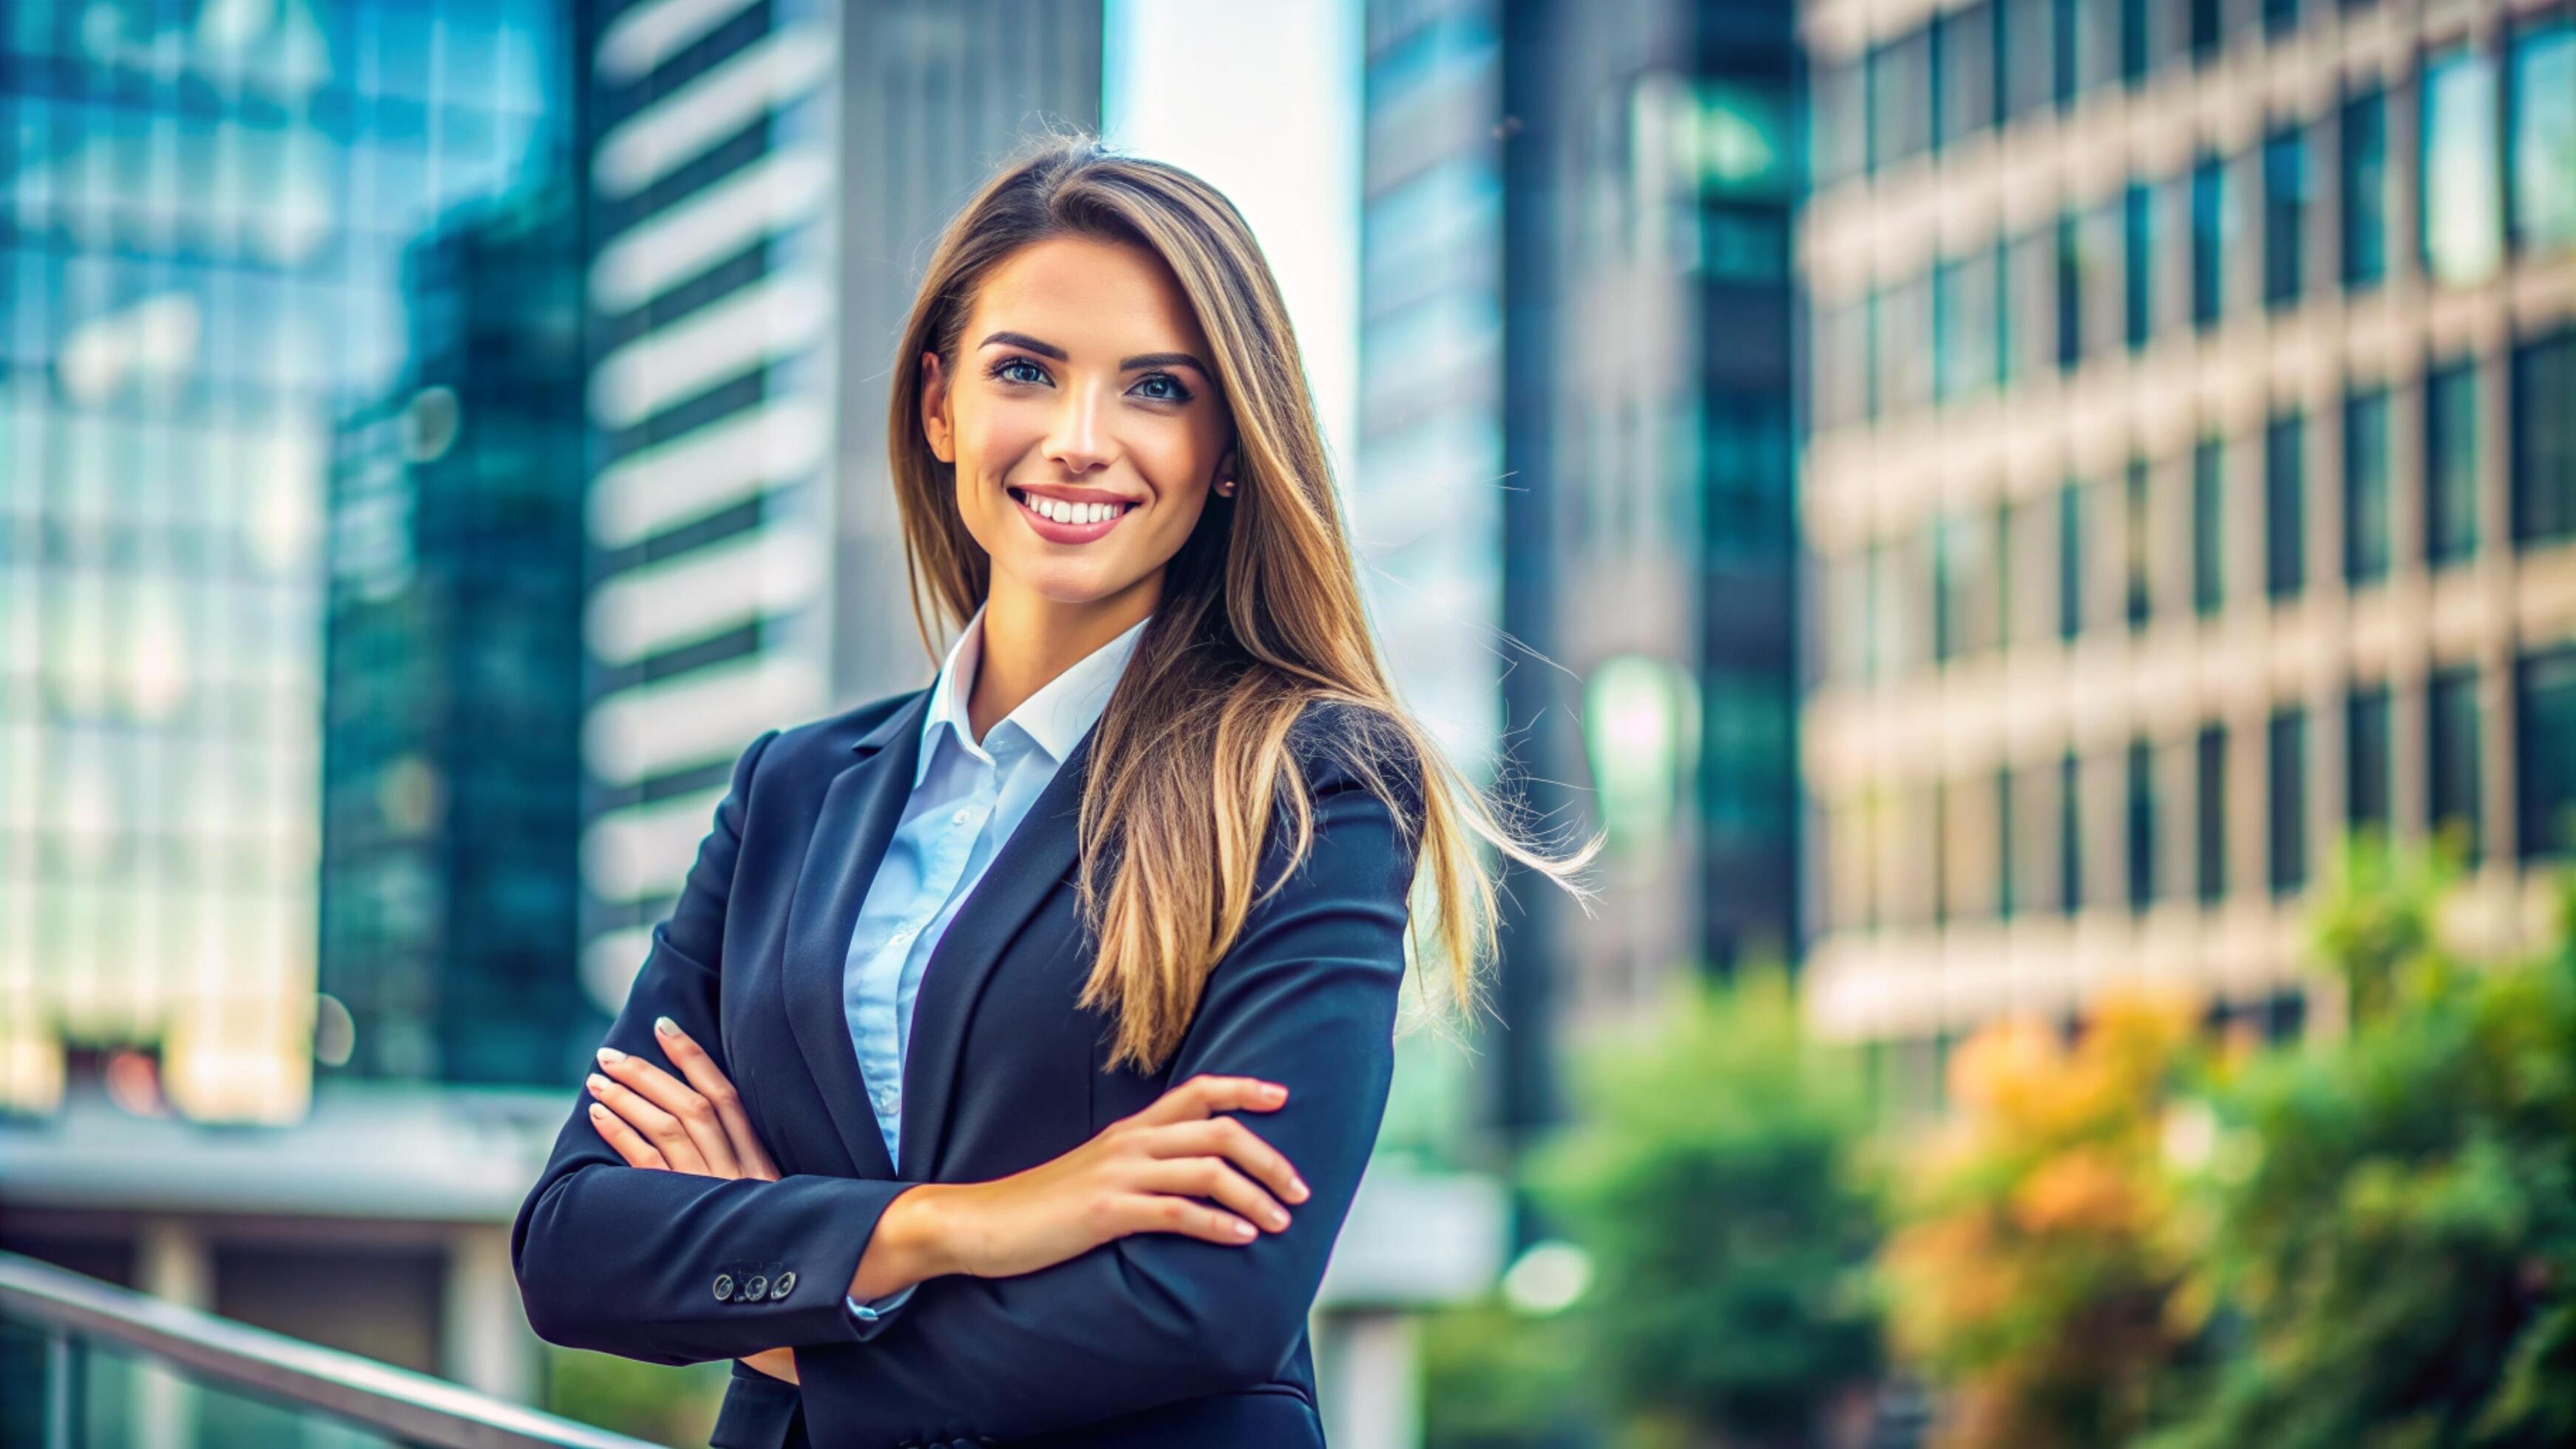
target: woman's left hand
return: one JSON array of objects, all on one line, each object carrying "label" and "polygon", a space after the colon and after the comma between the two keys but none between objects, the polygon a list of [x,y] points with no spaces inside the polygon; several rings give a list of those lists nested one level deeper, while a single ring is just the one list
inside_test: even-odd
[{"label": "woman's left hand", "polygon": [[[656,1038],[687,1080],[679,1080],[647,1060],[605,1046],[597,1053],[602,1073],[590,1075],[586,1086],[595,1100],[588,1113],[595,1128],[629,1166],[726,1179],[779,1180],[780,1174],[751,1127],[733,1085],[708,1054],[667,1016],[655,1021]],[[792,1350],[782,1347],[743,1357],[742,1362],[765,1374],[793,1383],[798,1381]]]}]

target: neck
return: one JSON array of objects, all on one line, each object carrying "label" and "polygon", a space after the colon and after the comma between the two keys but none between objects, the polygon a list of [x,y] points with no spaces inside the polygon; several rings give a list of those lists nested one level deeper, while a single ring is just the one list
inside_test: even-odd
[{"label": "neck", "polygon": [[1159,601],[1162,576],[1159,569],[1120,593],[1081,603],[1064,603],[1039,595],[996,572],[983,612],[980,659],[966,711],[976,739],[1060,674],[1148,616]]}]

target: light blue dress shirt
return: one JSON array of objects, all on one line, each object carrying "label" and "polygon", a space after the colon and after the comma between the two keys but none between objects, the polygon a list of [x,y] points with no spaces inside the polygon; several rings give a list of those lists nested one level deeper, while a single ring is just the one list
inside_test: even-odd
[{"label": "light blue dress shirt", "polygon": [[[844,1006],[865,1083],[890,1157],[900,1162],[901,1090],[914,1004],[926,966],[943,932],[1066,757],[1098,720],[1146,625],[1142,620],[1056,676],[976,740],[967,711],[981,658],[984,610],[979,608],[945,658],[928,702],[912,788],[857,919],[845,958]],[[862,1321],[874,1322],[910,1297],[910,1288],[851,1309]]]}]

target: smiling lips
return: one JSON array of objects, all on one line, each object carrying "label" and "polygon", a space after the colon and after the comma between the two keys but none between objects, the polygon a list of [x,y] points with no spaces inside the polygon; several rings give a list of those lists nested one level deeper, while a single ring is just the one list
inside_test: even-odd
[{"label": "smiling lips", "polygon": [[1091,542],[1108,534],[1135,505],[1131,503],[1084,504],[1044,497],[1012,488],[1009,493],[1021,515],[1040,536],[1052,542],[1074,544]]}]

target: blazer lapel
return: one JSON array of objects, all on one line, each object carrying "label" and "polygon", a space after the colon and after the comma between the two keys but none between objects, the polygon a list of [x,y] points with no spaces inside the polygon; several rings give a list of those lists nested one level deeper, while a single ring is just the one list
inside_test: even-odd
[{"label": "blazer lapel", "polygon": [[952,1104],[966,1026],[999,958],[1043,900],[1078,865],[1078,816],[1094,725],[1071,750],[937,941],[917,991],[904,1065],[900,1180],[932,1181]]},{"label": "blazer lapel", "polygon": [[844,1000],[846,956],[857,918],[899,821],[918,761],[921,725],[931,691],[925,689],[856,742],[857,759],[833,778],[822,804],[791,901],[782,978],[790,1027],[853,1163],[862,1176],[884,1181],[897,1177],[859,1067]]}]

